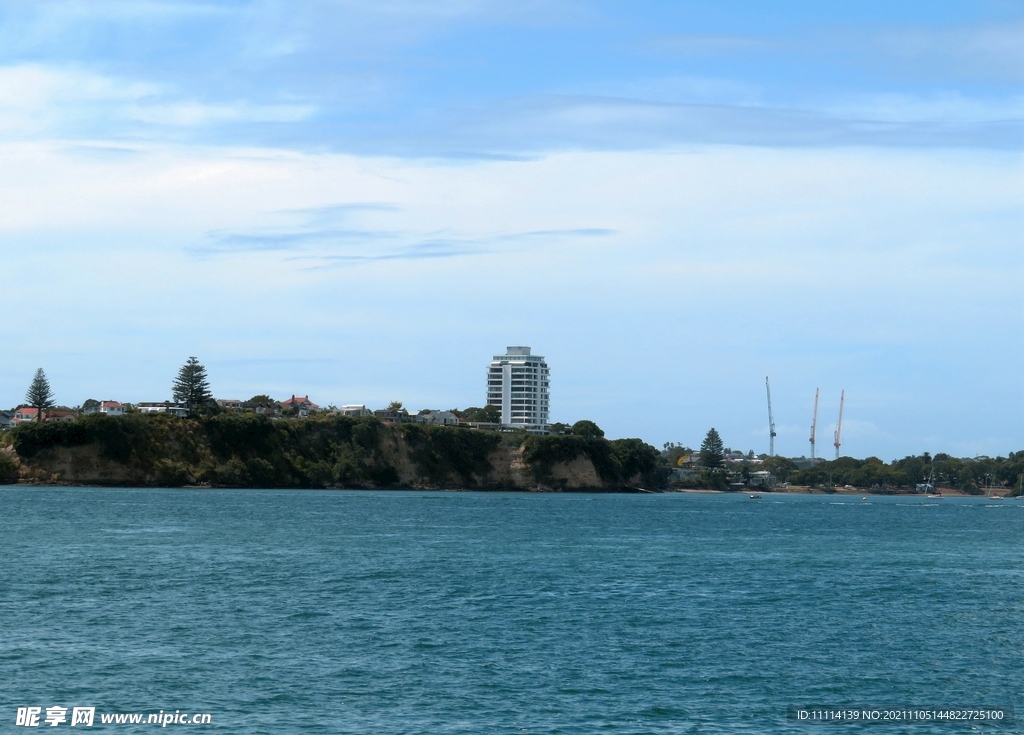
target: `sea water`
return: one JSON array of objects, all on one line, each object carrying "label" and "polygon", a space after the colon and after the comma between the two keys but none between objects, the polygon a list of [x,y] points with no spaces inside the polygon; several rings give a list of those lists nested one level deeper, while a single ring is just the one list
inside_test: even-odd
[{"label": "sea water", "polygon": [[[209,713],[211,725],[187,725],[188,732],[274,733],[727,733],[816,732],[823,728],[787,722],[788,705],[911,706],[1020,705],[1024,678],[1024,501],[776,495],[664,495],[113,489],[7,487],[0,490],[0,733],[14,732],[18,707],[69,707],[94,706],[96,731],[153,731],[155,726],[102,725],[98,713]],[[972,730],[957,724],[874,726],[872,732],[947,732]],[[988,730],[1017,733],[1018,724]]]}]

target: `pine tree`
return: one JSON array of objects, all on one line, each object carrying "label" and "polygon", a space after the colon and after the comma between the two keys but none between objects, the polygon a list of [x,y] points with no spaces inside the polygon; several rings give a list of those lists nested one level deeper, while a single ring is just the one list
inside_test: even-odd
[{"label": "pine tree", "polygon": [[724,446],[721,438],[715,428],[711,428],[707,433],[701,445],[700,452],[700,460],[702,466],[710,468],[716,468],[720,466],[724,458]]},{"label": "pine tree", "polygon": [[188,360],[180,369],[172,387],[174,401],[184,403],[191,413],[198,407],[211,401],[212,397],[205,367],[199,363],[195,356],[190,356]]},{"label": "pine tree", "polygon": [[42,421],[44,409],[50,408],[54,405],[53,396],[49,383],[42,368],[38,368],[36,372],[33,380],[26,394],[26,402],[31,406],[37,409],[37,421]]}]

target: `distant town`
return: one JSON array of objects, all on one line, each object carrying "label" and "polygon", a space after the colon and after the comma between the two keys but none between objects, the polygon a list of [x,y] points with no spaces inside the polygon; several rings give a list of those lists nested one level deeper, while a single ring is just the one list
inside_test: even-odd
[{"label": "distant town", "polygon": [[550,388],[549,369],[543,357],[532,354],[529,346],[509,346],[504,354],[495,355],[487,369],[484,406],[458,410],[423,409],[413,413],[396,401],[383,408],[373,410],[362,404],[320,406],[306,395],[276,400],[268,395],[255,395],[246,400],[238,398],[215,398],[211,392],[204,367],[193,357],[181,368],[173,386],[171,400],[129,403],[111,399],[101,400],[90,398],[77,407],[54,405],[53,393],[41,368],[29,388],[25,403],[7,411],[0,411],[0,430],[31,422],[72,422],[81,416],[99,413],[110,416],[120,416],[130,413],[164,414],[182,417],[214,411],[260,414],[275,419],[304,419],[312,415],[361,417],[372,415],[389,424],[412,423],[447,426],[459,425],[488,430],[521,430],[542,435],[558,431],[562,425],[549,423]]}]

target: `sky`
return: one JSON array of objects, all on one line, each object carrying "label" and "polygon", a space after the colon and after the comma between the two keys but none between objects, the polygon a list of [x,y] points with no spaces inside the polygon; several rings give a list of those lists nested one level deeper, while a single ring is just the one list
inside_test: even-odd
[{"label": "sky", "polygon": [[321,405],[405,403],[410,409],[481,406],[487,363],[508,345],[529,345],[552,366],[551,421],[594,420],[608,435],[697,446],[712,426],[733,449],[768,451],[765,376],[770,376],[779,454],[807,455],[815,389],[820,389],[817,453],[830,458],[841,392],[845,391],[841,453],[890,459],[923,452],[994,456],[1024,449],[1024,4],[992,0],[833,3],[726,0],[678,2],[424,0],[328,1],[0,0],[0,407],[19,405],[37,367],[44,367],[59,404],[75,406],[88,399],[167,400],[176,370],[192,354],[206,366],[217,398],[307,395]]}]

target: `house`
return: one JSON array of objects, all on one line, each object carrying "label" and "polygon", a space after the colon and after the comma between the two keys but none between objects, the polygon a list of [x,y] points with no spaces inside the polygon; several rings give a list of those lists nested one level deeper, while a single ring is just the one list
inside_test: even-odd
[{"label": "house", "polygon": [[412,417],[412,422],[430,425],[459,425],[459,418],[453,413],[449,411],[440,411],[425,409],[419,412],[416,416]]},{"label": "house", "polygon": [[83,414],[87,414],[100,413],[113,416],[117,416],[124,415],[126,411],[126,406],[120,402],[114,401],[100,401],[98,402],[87,402],[82,411]]},{"label": "house", "polygon": [[13,419],[13,412],[0,412],[0,430],[5,430],[10,429],[14,427],[15,423]]},{"label": "house", "polygon": [[188,408],[182,403],[174,403],[167,401],[163,402],[142,402],[135,405],[135,409],[139,412],[144,413],[165,413],[176,416],[183,417],[187,417],[189,413]]},{"label": "house", "polygon": [[38,415],[38,408],[25,406],[15,410],[12,420],[15,425],[36,420]]},{"label": "house", "polygon": [[216,399],[216,405],[229,411],[241,411],[243,403],[241,400],[231,399]]},{"label": "house", "polygon": [[392,409],[381,409],[373,411],[374,415],[384,423],[399,424],[410,422],[410,417],[408,412],[405,408]]},{"label": "house", "polygon": [[695,477],[699,474],[696,469],[681,467],[671,468],[670,480],[675,481],[680,481],[690,479]]},{"label": "house", "polygon": [[292,412],[296,417],[303,418],[319,409],[319,406],[309,400],[308,395],[303,397],[297,398],[293,393],[292,398],[279,402],[282,413]]},{"label": "house", "polygon": [[278,402],[268,403],[245,401],[240,404],[240,410],[244,412],[250,412],[267,416],[272,418],[280,416],[281,412],[281,406]]},{"label": "house", "polygon": [[67,423],[75,421],[78,416],[77,412],[67,409],[52,409],[44,413],[43,421],[49,423]]},{"label": "house", "polygon": [[750,478],[748,484],[752,487],[774,488],[776,484],[776,477],[767,470],[750,473]]},{"label": "house", "polygon": [[338,415],[358,417],[368,416],[373,413],[365,405],[359,404],[351,404],[349,405],[343,405],[338,411]]}]

